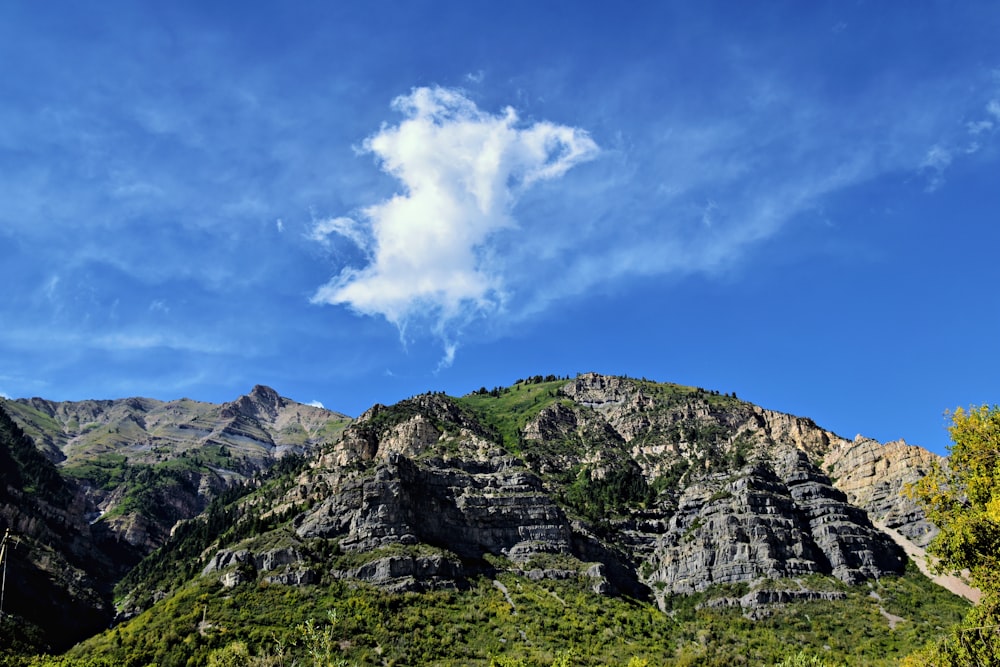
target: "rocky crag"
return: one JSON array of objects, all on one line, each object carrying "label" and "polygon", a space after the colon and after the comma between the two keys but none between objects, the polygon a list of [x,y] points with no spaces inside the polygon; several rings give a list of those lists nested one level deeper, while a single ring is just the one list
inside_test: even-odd
[{"label": "rocky crag", "polygon": [[[848,441],[804,419],[772,411],[712,391],[588,373],[571,380],[529,381],[456,399],[433,393],[367,411],[306,470],[278,504],[295,515],[280,538],[268,537],[266,550],[255,550],[256,538],[208,552],[203,572],[233,584],[253,575],[284,581],[356,578],[396,591],[461,586],[469,577],[510,569],[536,578],[589,577],[595,591],[664,600],[669,595],[699,592],[718,584],[744,584],[752,588],[738,604],[755,607],[778,600],[765,582],[827,574],[850,584],[901,572],[907,559],[899,544],[873,524],[873,519],[923,541],[932,529],[917,508],[899,494],[903,484],[926,469],[934,457],[923,450],[894,444],[884,449],[869,440]],[[777,597],[808,600],[819,592],[790,587]],[[232,567],[242,562],[254,565],[235,578]]]},{"label": "rocky crag", "polygon": [[937,533],[937,528],[927,521],[921,509],[903,493],[904,487],[927,474],[933,465],[943,463],[943,458],[919,447],[910,445],[902,440],[881,444],[876,441],[859,436],[850,442],[838,441],[825,453],[822,464],[839,489],[845,492],[850,502],[865,509],[874,522],[895,530],[918,547],[925,547]]}]

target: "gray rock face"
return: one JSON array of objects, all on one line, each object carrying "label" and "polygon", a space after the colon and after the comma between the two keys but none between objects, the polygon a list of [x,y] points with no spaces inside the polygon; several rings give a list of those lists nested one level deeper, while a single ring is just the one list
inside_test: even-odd
[{"label": "gray rock face", "polygon": [[893,481],[880,491],[881,476],[865,483],[863,471],[881,465],[883,450],[859,447],[803,418],[781,414],[706,390],[587,374],[536,394],[524,386],[525,405],[541,404],[524,413],[518,435],[519,457],[501,448],[497,430],[480,414],[443,395],[426,394],[393,406],[376,406],[360,417],[300,481],[294,498],[311,506],[294,520],[295,537],[304,544],[332,540],[353,565],[326,570],[326,576],[362,579],[396,591],[458,585],[463,578],[504,566],[533,578],[592,577],[596,591],[651,597],[699,592],[717,584],[751,584],[754,588],[740,606],[757,606],[812,596],[815,591],[777,592],[758,586],[761,581],[827,574],[850,584],[903,571],[905,556],[891,539],[874,527],[868,513],[884,508],[883,516],[901,516],[903,525],[914,525],[895,496],[901,485]]},{"label": "gray rock face", "polygon": [[[524,568],[535,577],[578,575],[589,567],[598,567],[608,590],[666,594],[698,592],[714,584],[754,582],[824,573],[851,584],[903,570],[904,557],[893,541],[874,528],[865,511],[851,504],[809,456],[843,440],[806,420],[773,413],[729,399],[712,402],[684,396],[667,405],[621,378],[582,377],[565,385],[561,393],[574,399],[542,408],[523,428],[524,460],[505,453],[489,441],[490,431],[443,397],[427,395],[399,407],[377,407],[362,417],[314,470],[303,488],[329,488],[295,523],[297,538],[335,540],[344,552],[362,554],[400,546],[429,545],[453,556],[387,555],[360,566],[338,571],[335,575],[365,579],[388,588],[414,590],[425,584],[439,586],[472,573],[489,556],[507,557],[515,566],[550,553],[597,566]],[[571,519],[555,500],[566,495],[566,471],[583,470],[597,485],[626,469],[649,481],[679,460],[687,461],[688,472],[650,504],[610,521],[599,537],[588,523]],[[647,425],[645,433],[636,428],[638,412]],[[743,463],[737,466],[732,452],[739,448]]]},{"label": "gray rock face", "polygon": [[219,571],[221,584],[226,587],[230,588],[253,580],[263,573],[263,579],[269,583],[275,583],[287,585],[303,585],[319,583],[320,577],[311,566],[309,557],[296,548],[279,548],[260,553],[254,553],[247,549],[229,550],[221,550],[215,553],[203,570],[202,575],[207,576]]},{"label": "gray rock face", "polygon": [[826,574],[851,583],[903,570],[903,555],[889,538],[875,529],[863,511],[848,504],[845,495],[834,488],[801,451],[789,448],[767,463],[757,463],[738,472],[735,476],[712,476],[685,489],[666,533],[655,538],[647,582],[670,593],[690,593],[703,590],[712,584],[750,582],[760,579],[794,578],[812,574]]},{"label": "gray rock face", "polygon": [[385,463],[378,464],[372,475],[345,479],[337,490],[301,519],[297,527],[297,534],[304,539],[319,537],[338,540],[342,550],[356,552],[374,550],[397,544],[404,545],[422,543],[444,548],[462,558],[479,559],[490,553],[523,560],[536,551],[569,553],[571,531],[564,513],[546,494],[538,477],[521,466],[511,457],[498,457],[488,462],[451,461],[446,463],[441,459],[429,459],[416,463],[400,454],[392,454]]},{"label": "gray rock face", "polygon": [[392,556],[376,559],[356,568],[333,571],[333,577],[364,580],[393,592],[420,592],[428,589],[451,588],[455,587],[456,581],[464,576],[462,564],[457,560],[436,554],[424,556],[412,556],[406,555]]},{"label": "gray rock face", "polygon": [[304,562],[303,554],[294,548],[283,548],[271,550],[260,554],[253,554],[249,550],[243,549],[233,551],[227,550],[220,550],[210,559],[203,571],[205,575],[228,568],[233,565],[249,565],[259,571],[272,571],[288,565],[297,564]]},{"label": "gray rock face", "polygon": [[922,510],[904,492],[904,487],[926,475],[932,466],[945,462],[941,457],[919,447],[912,446],[901,440],[882,444],[876,441],[859,436],[852,442],[843,441],[826,453],[823,462],[824,466],[836,480],[836,485],[845,492],[851,502],[865,509],[873,520],[894,529],[920,547],[925,547],[938,532],[937,528],[927,520]]},{"label": "gray rock face", "polygon": [[[167,541],[176,522],[196,516],[218,493],[269,468],[287,452],[309,453],[312,467],[288,487],[261,485],[260,494],[246,497],[239,518],[275,518],[274,531],[217,547],[202,560],[203,573],[233,587],[254,580],[286,585],[320,584],[332,578],[364,580],[394,591],[461,586],[468,577],[509,569],[534,579],[590,578],[594,591],[649,598],[702,591],[716,584],[748,584],[750,592],[733,603],[749,609],[825,593],[782,585],[770,588],[761,581],[827,574],[851,584],[903,570],[901,550],[873,525],[873,520],[924,546],[936,530],[901,492],[907,483],[920,478],[940,457],[901,442],[884,445],[861,438],[851,442],[802,418],[775,412],[706,389],[589,374],[562,383],[547,380],[459,400],[430,393],[389,406],[376,405],[357,420],[285,399],[266,386],[225,405],[143,399],[57,403],[36,399],[6,402],[13,417],[52,460],[85,476],[75,490],[71,521],[84,553],[99,541],[115,553],[144,554]],[[9,503],[3,514],[15,531],[55,544],[57,523],[40,512],[19,517],[19,503]],[[184,458],[176,469],[158,464]],[[135,505],[144,511],[115,511]]]}]

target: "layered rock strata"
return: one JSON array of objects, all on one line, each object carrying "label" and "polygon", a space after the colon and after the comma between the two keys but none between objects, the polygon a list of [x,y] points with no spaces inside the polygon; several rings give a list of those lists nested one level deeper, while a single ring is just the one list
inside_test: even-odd
[{"label": "layered rock strata", "polygon": [[[464,578],[492,570],[500,558],[516,570],[537,577],[592,575],[597,590],[655,597],[698,592],[713,586],[828,574],[850,584],[903,571],[905,554],[889,537],[875,527],[860,503],[896,508],[889,491],[864,494],[865,484],[850,486],[852,497],[834,485],[859,478],[861,451],[850,453],[851,443],[800,418],[764,410],[729,396],[590,374],[548,390],[547,402],[528,415],[519,431],[520,453],[516,456],[501,448],[496,429],[454,399],[430,393],[393,406],[376,406],[358,420],[300,481],[297,497],[312,503],[294,522],[297,540],[332,540],[343,553],[372,555],[367,562],[326,572],[327,576],[361,578],[394,590],[459,585]],[[582,502],[596,498],[610,504],[601,521],[579,515]],[[855,471],[834,480],[821,467],[822,456],[842,452],[828,463],[834,471]],[[535,565],[545,556],[562,558],[565,566]],[[627,495],[616,503],[616,488]]]}]

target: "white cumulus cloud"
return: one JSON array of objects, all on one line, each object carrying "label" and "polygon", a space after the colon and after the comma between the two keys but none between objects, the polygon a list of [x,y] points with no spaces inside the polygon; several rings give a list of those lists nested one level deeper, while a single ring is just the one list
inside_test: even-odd
[{"label": "white cumulus cloud", "polygon": [[447,351],[445,363],[450,363],[455,347],[450,325],[460,326],[476,315],[493,311],[502,303],[505,283],[501,261],[490,241],[499,231],[517,227],[511,209],[525,191],[538,182],[559,178],[575,165],[595,157],[599,147],[583,129],[542,121],[525,124],[511,106],[496,114],[482,110],[459,90],[424,86],[394,100],[392,106],[405,117],[398,125],[386,125],[363,142],[363,151],[375,155],[380,168],[400,181],[403,187],[397,195],[361,210],[356,218],[340,217],[315,223],[310,237],[325,244],[332,233],[349,240],[363,250],[369,262],[363,267],[347,267],[314,294],[313,302],[346,305],[362,315],[381,315],[404,331],[414,321],[426,323],[444,340]]}]

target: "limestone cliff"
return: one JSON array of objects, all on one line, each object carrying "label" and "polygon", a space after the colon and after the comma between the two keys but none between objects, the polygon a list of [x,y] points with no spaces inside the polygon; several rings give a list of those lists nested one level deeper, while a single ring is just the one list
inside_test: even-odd
[{"label": "limestone cliff", "polygon": [[920,547],[925,547],[937,533],[937,528],[927,521],[922,510],[903,492],[906,485],[923,477],[935,463],[942,464],[943,458],[919,447],[909,445],[902,440],[881,444],[876,441],[859,436],[852,442],[840,441],[823,455],[822,464],[836,482],[836,486],[846,493],[850,502],[865,509],[873,520],[897,531]]},{"label": "limestone cliff", "polygon": [[801,451],[785,445],[737,471],[708,474],[681,491],[677,512],[669,519],[664,533],[654,539],[647,580],[670,593],[691,593],[715,584],[749,582],[761,579],[795,578],[811,574],[830,574],[849,584],[902,570],[903,555],[890,538],[875,529],[863,510],[849,504],[844,494],[833,488],[829,480]]},{"label": "limestone cliff", "polygon": [[[772,411],[712,391],[588,373],[572,380],[520,384],[503,391],[455,399],[428,393],[391,406],[375,406],[354,422],[299,480],[284,506],[303,501],[308,506],[292,523],[300,560],[291,570],[318,572],[320,577],[359,578],[396,590],[461,585],[467,578],[503,567],[550,577],[591,575],[596,590],[652,597],[697,592],[719,583],[753,584],[772,579],[828,575],[852,584],[902,571],[906,555],[871,519],[886,520],[903,527],[919,525],[919,513],[898,496],[904,468],[919,474],[921,453],[860,447],[804,419]],[[334,543],[338,552],[351,555],[348,565],[323,565],[323,543]],[[228,556],[215,555],[209,570],[224,572]],[[862,471],[874,464],[876,477],[866,482]],[[250,548],[247,558],[262,558]]]}]

